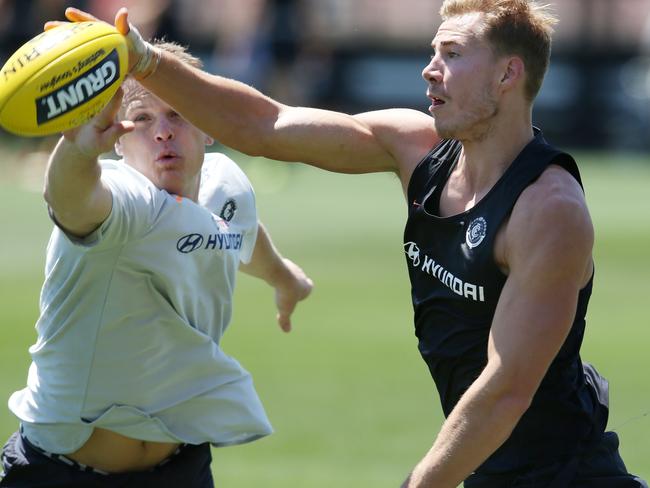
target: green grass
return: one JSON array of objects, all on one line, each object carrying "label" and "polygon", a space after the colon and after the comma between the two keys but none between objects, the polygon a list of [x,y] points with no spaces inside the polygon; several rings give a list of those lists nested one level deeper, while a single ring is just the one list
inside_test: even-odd
[{"label": "green grass", "polygon": [[[251,159],[243,165],[256,187],[259,212],[282,252],[300,264],[317,283],[312,297],[295,312],[293,333],[283,334],[276,325],[272,290],[245,275],[239,279],[233,324],[224,339],[223,348],[251,371],[277,433],[249,445],[213,450],[216,485],[225,488],[274,487],[396,487],[430,445],[442,421],[436,390],[416,349],[401,238],[406,210],[397,180],[387,175],[348,176]],[[650,389],[648,384],[650,328],[645,305],[650,295],[650,260],[646,257],[650,244],[649,161],[595,161],[603,156],[583,155],[580,159],[596,231],[596,280],[582,356],[596,365],[611,381],[610,427],[620,431],[623,457],[631,471],[650,479],[650,415]],[[33,342],[44,251],[50,225],[39,194],[24,189],[17,178],[0,182],[3,236],[0,257],[0,398],[23,386],[29,361],[27,347]],[[5,407],[0,410],[0,436],[5,438],[16,428],[16,421]]]}]

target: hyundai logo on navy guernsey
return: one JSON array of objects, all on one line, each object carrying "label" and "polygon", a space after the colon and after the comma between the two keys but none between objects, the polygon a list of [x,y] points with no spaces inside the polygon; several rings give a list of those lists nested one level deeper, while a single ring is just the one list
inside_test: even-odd
[{"label": "hyundai logo on navy guernsey", "polygon": [[414,267],[418,267],[420,264],[420,250],[416,243],[412,242],[409,242],[404,245],[407,256],[411,261]]},{"label": "hyundai logo on navy guernsey", "polygon": [[95,67],[79,76],[60,88],[42,97],[36,99],[37,123],[41,125],[69,112],[78,106],[95,97],[111,86],[119,77],[120,73],[119,66],[119,57],[115,48]]},{"label": "hyundai logo on navy guernsey", "polygon": [[483,286],[478,285],[464,281],[446,269],[443,265],[422,252],[416,242],[411,242],[404,243],[404,249],[408,259],[413,267],[419,271],[434,278],[458,295],[474,301],[481,302],[485,302],[485,290]]},{"label": "hyundai logo on navy guernsey", "polygon": [[201,249],[210,250],[240,250],[243,242],[243,235],[238,233],[225,233],[209,234],[205,236],[197,233],[193,233],[184,236],[179,239],[176,246],[178,251],[185,254]]}]

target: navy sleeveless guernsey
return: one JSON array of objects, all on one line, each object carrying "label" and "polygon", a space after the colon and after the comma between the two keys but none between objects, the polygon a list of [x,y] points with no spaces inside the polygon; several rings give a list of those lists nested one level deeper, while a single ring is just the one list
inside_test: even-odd
[{"label": "navy sleeveless guernsey", "polygon": [[[523,190],[538,178],[551,163],[563,167],[582,185],[578,169],[572,157],[549,146],[537,129],[535,137],[522,151],[486,196],[468,211],[449,217],[439,217],[440,194],[461,153],[461,143],[451,140],[444,140],[423,159],[413,173],[408,189],[409,214],[404,233],[404,247],[412,288],[415,328],[419,349],[437,386],[445,416],[449,415],[461,396],[486,366],[488,337],[499,296],[507,278],[494,261],[495,237]],[[475,473],[480,474],[499,474],[528,469],[571,457],[586,443],[601,436],[607,421],[607,384],[589,365],[583,367],[579,354],[585,326],[585,316],[592,286],[593,277],[580,292],[573,324],[568,336],[545,376],[529,408],[520,420],[510,437]]]}]

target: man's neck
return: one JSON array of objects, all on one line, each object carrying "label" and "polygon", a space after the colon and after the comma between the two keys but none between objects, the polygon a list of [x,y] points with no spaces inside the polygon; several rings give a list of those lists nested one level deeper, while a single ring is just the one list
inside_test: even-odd
[{"label": "man's neck", "polygon": [[482,133],[473,137],[461,138],[463,149],[456,170],[462,173],[470,191],[481,193],[489,190],[504,173],[517,156],[534,137],[531,118],[521,118],[515,121],[496,121]]}]

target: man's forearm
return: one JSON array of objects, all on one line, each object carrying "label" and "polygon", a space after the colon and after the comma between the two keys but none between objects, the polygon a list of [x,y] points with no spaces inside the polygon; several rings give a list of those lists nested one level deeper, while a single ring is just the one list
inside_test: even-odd
[{"label": "man's forearm", "polygon": [[[154,75],[140,81],[143,85],[168,103],[194,125],[223,144],[248,154],[265,155],[263,135],[272,129],[280,110],[280,105],[250,86],[240,82],[210,74],[194,68],[167,53],[163,53]],[[188,96],[183,90],[177,90],[178,86],[191,87],[192,96]]]},{"label": "man's forearm", "polygon": [[268,234],[260,222],[258,229],[258,235],[252,258],[250,263],[241,265],[240,269],[246,273],[264,280],[275,289],[275,298],[278,311],[277,318],[280,327],[286,332],[291,331],[291,316],[298,302],[306,298],[311,292],[313,284],[300,267],[288,259],[282,257],[275,248]]},{"label": "man's forearm", "polygon": [[249,275],[262,279],[270,285],[275,287],[285,271],[285,266],[282,257],[275,247],[263,225],[259,222],[258,227],[257,237],[253,253],[249,263],[241,263],[240,270]]},{"label": "man's forearm", "polygon": [[96,157],[92,157],[81,152],[76,145],[62,137],[53,152],[49,160],[45,177],[44,197],[60,223],[67,227],[75,227],[81,216],[83,221],[83,209],[95,208],[97,195],[101,174],[101,170]]},{"label": "man's forearm", "polygon": [[497,391],[483,373],[467,391],[444,423],[432,448],[418,464],[404,484],[402,488],[455,488],[491,455],[506,440],[529,405],[528,399]]}]

